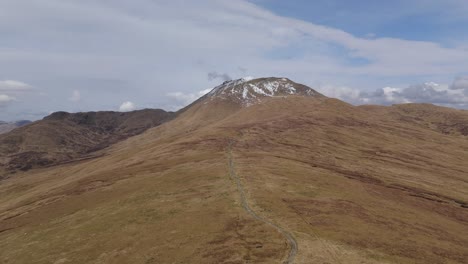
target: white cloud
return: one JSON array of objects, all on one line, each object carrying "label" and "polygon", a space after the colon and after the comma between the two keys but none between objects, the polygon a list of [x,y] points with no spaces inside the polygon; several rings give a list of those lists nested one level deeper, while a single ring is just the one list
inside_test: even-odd
[{"label": "white cloud", "polygon": [[76,90],[75,89],[72,93],[72,95],[69,99],[70,101],[75,102],[79,102],[81,99],[81,95],[80,91]]},{"label": "white cloud", "polygon": [[122,103],[119,108],[119,111],[122,112],[127,112],[132,111],[136,109],[136,106],[134,105],[135,104],[129,101],[125,101],[127,102]]},{"label": "white cloud", "polygon": [[463,76],[456,78],[450,88],[453,90],[459,90],[463,91],[464,95],[467,96],[468,96],[468,76]]},{"label": "white cloud", "polygon": [[189,104],[193,102],[204,95],[210,92],[213,89],[207,89],[194,93],[175,92],[169,93],[166,96],[169,98],[174,100],[176,102],[171,106],[172,110],[176,110]]},{"label": "white cloud", "polygon": [[30,91],[32,87],[29,85],[23,82],[14,80],[0,80],[0,107],[5,107],[11,103],[18,100],[15,98],[21,97],[25,92]]},{"label": "white cloud", "polygon": [[0,83],[0,92],[12,92],[10,93],[17,92],[21,92],[30,90],[32,88],[30,85],[23,82],[12,80],[1,80]]},{"label": "white cloud", "polygon": [[462,88],[458,89],[453,89],[454,85],[439,84],[431,82],[421,84],[413,85],[404,88],[392,87],[385,87],[369,92],[365,92],[347,87],[322,86],[319,90],[326,95],[331,97],[335,97],[353,104],[381,104],[385,105],[407,103],[430,103],[458,108],[468,108],[468,94],[466,94]]},{"label": "white cloud", "polygon": [[4,94],[0,94],[0,107],[4,107],[5,106],[9,103],[16,100],[14,97]]},{"label": "white cloud", "polygon": [[355,89],[345,86],[321,85],[316,89],[328,97],[337,98],[338,98],[342,100],[350,102],[354,102],[360,99],[361,92],[359,90]]},{"label": "white cloud", "polygon": [[[78,33],[70,39],[84,37],[87,45],[81,45],[78,64],[84,63],[94,69],[90,62],[104,63],[108,65],[113,62],[106,59],[130,60],[132,55],[147,60],[155,56],[168,73],[176,65],[195,60],[204,60],[206,64],[219,65],[220,61],[241,62],[263,66],[270,72],[278,69],[268,58],[262,55],[266,52],[304,42],[309,57],[296,58],[293,62],[294,68],[282,71],[293,72],[306,63],[311,71],[323,71],[334,74],[337,70],[351,74],[403,75],[437,73],[453,73],[453,69],[467,65],[468,51],[461,49],[443,47],[434,42],[414,41],[391,38],[381,38],[371,39],[358,37],[338,29],[319,25],[295,19],[278,16],[247,1],[218,1],[210,0],[191,2],[173,1],[165,3],[141,0],[132,5],[124,1],[103,2],[99,1],[69,2],[51,0],[48,5],[33,4],[35,12],[26,20],[33,23],[33,29],[48,30],[51,37],[58,38],[68,33],[68,28],[76,28]],[[50,54],[27,54],[33,57],[51,56],[48,60],[64,60],[77,59],[73,53],[58,50]],[[126,35],[131,31],[133,42],[125,41],[113,43],[112,47],[102,44],[102,39],[115,39]],[[353,66],[345,63],[346,58],[361,58],[369,60],[369,65]],[[320,68],[313,59],[325,51],[329,51],[322,57],[334,68]],[[27,9],[26,5],[13,0],[7,9]],[[336,54],[326,45],[337,45],[345,49],[345,54]],[[80,24],[96,25],[83,33],[77,28]],[[50,27],[57,21],[62,21],[63,27],[58,28]],[[9,57],[21,55],[24,51],[9,52]],[[56,6],[56,11],[52,11],[46,6]],[[19,24],[14,27],[24,29],[25,25]],[[107,68],[101,66],[99,73]],[[176,71],[169,75],[178,75]],[[35,33],[28,31],[26,35]],[[440,67],[441,63],[448,67]]]}]

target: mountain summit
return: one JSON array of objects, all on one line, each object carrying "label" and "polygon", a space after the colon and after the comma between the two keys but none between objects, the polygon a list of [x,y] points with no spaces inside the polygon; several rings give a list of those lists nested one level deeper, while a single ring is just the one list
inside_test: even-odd
[{"label": "mountain summit", "polygon": [[270,78],[261,78],[255,79],[251,77],[246,77],[236,80],[226,81],[209,92],[206,96],[212,99],[217,98],[230,100],[239,103],[243,106],[249,106],[261,101],[262,98],[269,97],[283,97],[296,95],[297,96],[325,97],[323,95],[309,87],[292,81],[286,78],[268,77]]}]

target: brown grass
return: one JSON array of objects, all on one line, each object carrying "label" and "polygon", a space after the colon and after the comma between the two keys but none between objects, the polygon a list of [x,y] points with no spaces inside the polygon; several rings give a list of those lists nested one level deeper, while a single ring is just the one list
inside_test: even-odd
[{"label": "brown grass", "polygon": [[247,192],[249,203],[255,211],[291,232],[300,244],[296,263],[464,263],[468,256],[468,165],[468,140],[459,128],[441,130],[439,124],[451,124],[443,120],[448,113],[455,120],[464,120],[468,114],[460,111],[415,104],[405,115],[416,117],[402,119],[401,107],[354,107],[333,99],[291,97],[270,99],[258,105],[242,109],[216,101],[207,104],[197,103],[175,120],[120,143],[104,151],[104,156],[91,160],[20,173],[0,183],[0,263],[280,263],[287,254],[288,246],[284,238],[274,229],[253,219],[242,210],[234,183],[228,176],[226,148],[230,139],[236,140],[233,151],[238,173]]}]

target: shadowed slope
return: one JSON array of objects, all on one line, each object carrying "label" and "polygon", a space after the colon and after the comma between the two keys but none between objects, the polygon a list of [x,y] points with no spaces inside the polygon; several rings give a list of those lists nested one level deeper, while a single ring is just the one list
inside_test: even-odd
[{"label": "shadowed slope", "polygon": [[127,113],[111,112],[92,112],[71,114],[64,112],[53,113],[42,120],[19,128],[6,134],[0,135],[0,167],[9,170],[27,170],[34,167],[50,165],[83,157],[94,151],[104,148],[116,142],[141,133],[149,128],[159,125],[171,119],[175,114],[159,110],[146,109]]}]

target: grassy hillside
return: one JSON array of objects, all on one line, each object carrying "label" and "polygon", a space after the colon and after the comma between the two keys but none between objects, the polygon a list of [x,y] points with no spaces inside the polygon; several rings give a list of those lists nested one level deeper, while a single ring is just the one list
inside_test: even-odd
[{"label": "grassy hillside", "polygon": [[[207,103],[200,101],[184,111],[174,120],[117,144],[101,152],[102,156],[91,160],[23,172],[0,182],[0,262],[13,263],[282,263],[290,253],[291,247],[284,235],[270,225],[253,217],[242,205],[238,186],[230,173],[230,164],[234,164],[234,169],[245,192],[247,203],[257,215],[288,231],[299,244],[295,263],[463,263],[468,257],[468,165],[468,139],[458,127],[447,131],[431,124],[445,123],[447,112],[457,120],[465,120],[467,112],[424,105],[381,107],[355,107],[334,99],[291,97],[286,98],[273,97],[259,104],[244,108],[214,100]],[[230,144],[232,152],[231,162],[228,151]]]}]

